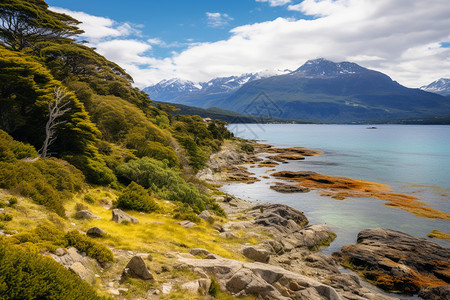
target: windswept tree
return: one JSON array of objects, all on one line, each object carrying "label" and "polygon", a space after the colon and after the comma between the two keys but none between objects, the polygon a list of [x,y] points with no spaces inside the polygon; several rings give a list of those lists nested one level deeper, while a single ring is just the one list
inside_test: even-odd
[{"label": "windswept tree", "polygon": [[84,32],[76,26],[81,23],[70,16],[49,10],[47,3],[43,0],[0,0],[0,41],[14,50],[20,51],[28,47],[34,48],[37,43],[46,41],[65,40],[69,40],[76,35]]},{"label": "windswept tree", "polygon": [[48,103],[49,117],[45,127],[45,137],[42,148],[40,150],[40,155],[43,159],[48,156],[49,147],[53,144],[57,137],[57,129],[59,125],[66,123],[67,122],[59,119],[71,110],[70,104],[70,100],[66,100],[68,95],[64,87],[55,87],[54,91],[55,97],[54,101],[51,101]]}]

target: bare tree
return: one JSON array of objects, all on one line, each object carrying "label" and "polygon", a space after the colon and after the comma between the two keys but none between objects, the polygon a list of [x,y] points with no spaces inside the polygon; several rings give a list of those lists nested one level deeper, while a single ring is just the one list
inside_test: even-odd
[{"label": "bare tree", "polygon": [[56,132],[58,126],[66,122],[67,121],[57,121],[58,117],[59,118],[72,109],[69,107],[70,101],[63,101],[68,95],[65,88],[61,87],[55,87],[54,92],[55,96],[55,100],[48,103],[49,117],[45,127],[46,136],[42,147],[39,152],[40,152],[40,157],[43,158],[47,157],[49,148],[51,144],[55,141],[57,137]]}]

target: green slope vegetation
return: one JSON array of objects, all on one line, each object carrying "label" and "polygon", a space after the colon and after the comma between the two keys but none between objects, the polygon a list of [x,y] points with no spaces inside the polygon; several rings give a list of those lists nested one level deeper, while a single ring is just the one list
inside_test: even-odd
[{"label": "green slope vegetation", "polygon": [[[132,86],[132,78],[117,65],[98,54],[92,48],[75,42],[75,35],[81,32],[76,26],[80,23],[69,16],[50,11],[44,0],[5,0],[0,3],[0,127],[0,207],[8,210],[1,213],[0,228],[3,234],[12,234],[0,241],[1,274],[0,279],[0,297],[17,298],[18,293],[44,299],[93,299],[97,297],[94,290],[58,264],[38,253],[54,253],[57,248],[75,247],[101,263],[115,261],[109,247],[149,250],[149,245],[171,244],[163,238],[175,240],[173,248],[178,249],[185,237],[183,232],[174,233],[173,225],[164,225],[163,233],[148,236],[133,234],[132,225],[111,224],[107,220],[96,221],[111,232],[101,245],[77,230],[85,230],[83,223],[76,225],[73,220],[77,210],[88,209],[106,219],[110,218],[110,208],[118,207],[128,211],[138,211],[152,215],[138,217],[170,224],[169,220],[190,219],[199,223],[202,229],[193,241],[215,247],[219,253],[232,257],[232,252],[214,245],[211,224],[198,219],[195,214],[207,209],[213,212],[218,220],[225,214],[211,196],[211,190],[203,183],[195,179],[195,173],[204,167],[211,153],[217,151],[225,140],[233,137],[223,121],[204,122],[200,116],[175,115],[176,109],[169,105],[152,103],[147,94]],[[37,276],[44,268],[46,276]],[[46,156],[43,148],[49,148]]]}]

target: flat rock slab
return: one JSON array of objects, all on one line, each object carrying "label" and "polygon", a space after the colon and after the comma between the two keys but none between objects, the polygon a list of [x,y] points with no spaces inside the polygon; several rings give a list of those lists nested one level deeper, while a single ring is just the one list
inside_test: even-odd
[{"label": "flat rock slab", "polygon": [[101,218],[95,215],[91,212],[88,210],[81,210],[76,213],[76,218],[83,219],[99,219]]},{"label": "flat rock slab", "polygon": [[191,259],[179,256],[178,261],[182,266],[186,266],[193,270],[200,270],[213,277],[218,281],[222,289],[237,297],[252,295],[262,299],[309,299],[314,300],[323,299],[338,300],[342,299],[334,289],[334,288],[302,275],[288,271],[280,267],[261,263],[249,263],[218,257],[215,259]]}]

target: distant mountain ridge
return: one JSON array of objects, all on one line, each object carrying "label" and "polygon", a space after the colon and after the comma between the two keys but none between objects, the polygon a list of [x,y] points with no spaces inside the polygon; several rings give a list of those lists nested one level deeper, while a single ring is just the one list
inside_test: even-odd
[{"label": "distant mountain ridge", "polygon": [[[310,60],[294,71],[287,71],[282,74],[260,78],[256,76],[220,78],[209,81],[206,86],[201,84],[202,90],[190,92],[187,87],[172,96],[167,91],[157,90],[156,86],[146,90],[154,100],[166,101],[205,108],[212,107],[217,107],[246,114],[255,115],[274,112],[273,117],[335,123],[370,122],[380,120],[391,120],[429,118],[450,114],[450,102],[445,97],[419,89],[413,89],[405,87],[394,81],[387,75],[377,71],[371,70],[350,62],[342,62],[336,63],[319,57],[319,59]],[[242,84],[244,78],[249,78],[246,82]],[[226,89],[227,84],[232,87]],[[235,85],[229,84],[236,81]],[[260,98],[262,94],[264,99]]]},{"label": "distant mountain ridge", "polygon": [[441,78],[425,86],[422,86],[421,89],[426,91],[431,92],[445,96],[450,96],[450,78]]},{"label": "distant mountain ridge", "polygon": [[208,102],[214,100],[223,99],[227,97],[245,84],[252,81],[268,77],[289,73],[292,71],[288,70],[281,70],[271,71],[267,70],[256,73],[248,73],[237,76],[221,77],[215,78],[207,82],[195,83],[191,81],[175,78],[167,80],[163,80],[156,84],[145,88],[143,90],[156,100],[200,107],[211,107]]}]

